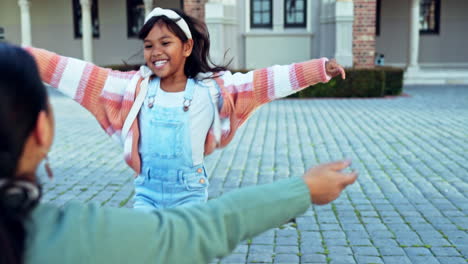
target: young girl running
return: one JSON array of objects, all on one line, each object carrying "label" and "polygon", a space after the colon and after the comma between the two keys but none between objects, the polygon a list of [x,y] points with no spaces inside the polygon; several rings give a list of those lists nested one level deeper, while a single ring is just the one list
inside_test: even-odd
[{"label": "young girl running", "polygon": [[203,165],[204,157],[220,147],[226,146],[232,139],[236,131],[259,106],[275,99],[284,97],[319,82],[327,82],[330,78],[341,74],[344,79],[344,69],[333,60],[329,61],[325,58],[283,66],[276,66],[252,71],[245,74],[233,74],[222,67],[209,65],[209,37],[205,24],[176,10],[155,8],[147,17],[138,37],[143,41],[145,64],[139,71],[123,72],[102,68],[80,60],[60,56],[54,53],[34,48],[27,48],[37,60],[43,81],[59,89],[88,109],[96,118],[105,131],[123,145],[125,161],[138,175],[134,181],[135,187],[134,207],[143,210],[172,207],[195,202],[205,202],[207,198],[208,178]]}]

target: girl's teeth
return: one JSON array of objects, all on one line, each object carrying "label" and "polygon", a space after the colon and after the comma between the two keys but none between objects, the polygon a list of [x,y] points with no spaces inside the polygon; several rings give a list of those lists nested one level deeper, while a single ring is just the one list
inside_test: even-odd
[{"label": "girl's teeth", "polygon": [[160,67],[164,65],[167,61],[157,61],[156,63],[155,61],[155,66],[158,67]]}]

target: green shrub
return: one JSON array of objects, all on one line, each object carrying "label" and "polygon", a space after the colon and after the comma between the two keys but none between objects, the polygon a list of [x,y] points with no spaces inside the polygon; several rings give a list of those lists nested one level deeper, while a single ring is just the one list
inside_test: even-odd
[{"label": "green shrub", "polygon": [[380,97],[384,95],[385,74],[382,70],[368,69],[356,69],[352,68],[346,70],[347,77],[346,80],[342,80],[340,76],[335,77],[327,83],[320,83],[305,89],[299,92],[299,97],[303,98],[316,97]]},{"label": "green shrub", "polygon": [[400,95],[402,92],[403,85],[404,69],[400,68],[392,67],[385,66],[387,67],[377,67],[377,69],[383,70],[385,73],[385,95]]},{"label": "green shrub", "polygon": [[362,69],[350,68],[346,69],[347,79],[343,81],[340,76],[334,78],[327,83],[320,83],[300,91],[296,97],[304,98],[317,97],[382,97],[388,95],[396,95],[401,94],[403,83],[403,69],[387,67],[375,67],[377,68]]}]

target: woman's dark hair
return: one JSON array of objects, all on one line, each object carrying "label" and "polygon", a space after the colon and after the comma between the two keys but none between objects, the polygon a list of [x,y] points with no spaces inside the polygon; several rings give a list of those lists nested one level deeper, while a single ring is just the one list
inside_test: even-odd
[{"label": "woman's dark hair", "polygon": [[[39,112],[43,110],[47,110],[47,92],[41,81],[35,61],[26,51],[18,47],[4,43],[0,43],[0,181],[14,181],[14,178],[18,178],[16,174],[18,163],[23,151],[24,144],[34,127],[36,123]],[[0,263],[22,263],[25,243],[26,232],[23,223],[28,214],[24,212],[17,214],[11,212],[2,199],[0,199]],[[1,192],[4,192],[4,188],[0,188],[0,197],[4,197]]]},{"label": "woman's dark hair", "polygon": [[[187,59],[184,70],[185,75],[190,78],[195,77],[198,73],[226,71],[226,66],[215,65],[211,60],[209,52],[210,46],[209,34],[205,23],[195,18],[191,17],[176,9],[170,9],[178,14],[181,18],[185,20],[189,27],[194,43],[192,53]],[[188,40],[187,36],[173,20],[165,16],[156,16],[148,20],[141,29],[139,33],[139,39],[144,40],[154,26],[159,23],[165,24],[169,30],[177,36],[185,44]]]}]

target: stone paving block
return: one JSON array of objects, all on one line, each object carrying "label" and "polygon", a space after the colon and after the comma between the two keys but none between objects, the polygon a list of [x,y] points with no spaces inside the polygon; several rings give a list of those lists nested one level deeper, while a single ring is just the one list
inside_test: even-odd
[{"label": "stone paving block", "polygon": [[295,237],[276,237],[276,242],[275,240],[276,245],[298,245],[298,238],[297,236]]},{"label": "stone paving block", "polygon": [[460,256],[460,254],[455,248],[451,247],[431,247],[430,250],[432,251],[435,256],[440,257],[438,256],[451,257],[456,257]]},{"label": "stone paving block", "polygon": [[408,257],[404,256],[384,256],[382,257],[385,264],[414,264]]},{"label": "stone paving block", "polygon": [[466,264],[467,262],[467,260],[461,257],[438,257],[437,259],[440,263],[441,264]]},{"label": "stone paving block", "polygon": [[344,232],[342,231],[325,231],[321,233],[323,234],[321,235],[325,238],[323,239],[345,239],[346,236]]},{"label": "stone paving block", "polygon": [[315,224],[315,219],[312,217],[301,217],[296,219],[296,222],[299,230],[304,231],[308,231],[319,230],[319,227],[316,222]]},{"label": "stone paving block", "polygon": [[371,256],[364,256],[358,255],[354,257],[356,259],[358,264],[370,264],[368,263],[377,264],[384,264],[383,259],[379,257]]},{"label": "stone paving block", "polygon": [[369,256],[379,256],[379,253],[375,247],[363,247],[359,246],[359,247],[354,246],[350,248],[353,250],[354,255]]},{"label": "stone paving block", "polygon": [[420,256],[433,255],[431,251],[427,248],[421,247],[406,247],[408,248],[404,248],[404,250],[407,254],[407,255],[411,257],[412,256]]},{"label": "stone paving block", "polygon": [[354,239],[348,238],[349,242],[349,245],[354,246],[373,246],[372,242],[368,239]]},{"label": "stone paving block", "polygon": [[300,259],[301,263],[322,263],[320,264],[326,263],[326,256],[321,254],[303,254]]},{"label": "stone paving block", "polygon": [[234,253],[220,260],[220,263],[223,264],[241,264],[246,263],[247,256],[245,255],[247,254],[242,254]]},{"label": "stone paving block", "polygon": [[279,237],[297,237],[298,234],[296,229],[280,229],[276,231],[276,236]]},{"label": "stone paving block", "polygon": [[350,247],[346,246],[331,246],[327,247],[327,248],[330,255],[352,255],[353,253]]},{"label": "stone paving block", "polygon": [[382,246],[384,247],[379,247],[378,250],[382,256],[402,256],[406,255],[405,250],[404,252],[403,248],[395,246]]},{"label": "stone paving block", "polygon": [[292,253],[296,254],[299,253],[299,248],[296,246],[283,246],[277,245],[279,246],[276,246],[274,251],[276,255],[277,254],[283,254]]},{"label": "stone paving block", "polygon": [[427,245],[436,246],[448,246],[452,245],[449,241],[443,238],[437,238],[439,237],[433,238],[427,238],[425,237],[421,239],[423,243],[423,244]]},{"label": "stone paving block", "polygon": [[321,224],[319,225],[321,230],[326,231],[340,231],[342,230],[339,224]]},{"label": "stone paving block", "polygon": [[401,234],[397,235],[396,241],[401,245],[409,246],[416,245],[421,245],[422,243],[418,236],[412,233],[408,233],[406,234]]},{"label": "stone paving block", "polygon": [[300,232],[301,242],[308,241],[313,241],[311,242],[317,241],[321,241],[322,238],[320,232],[308,231],[302,231]]},{"label": "stone paving block", "polygon": [[249,253],[250,255],[259,253],[263,253],[271,255],[274,252],[273,245],[251,245],[249,251]]},{"label": "stone paving block", "polygon": [[343,230],[348,231],[353,231],[366,232],[365,226],[361,224],[349,223],[343,223],[342,226],[343,226]]},{"label": "stone paving block", "polygon": [[276,254],[273,263],[282,264],[296,264],[300,262],[300,257],[295,254]]},{"label": "stone paving block", "polygon": [[392,238],[396,236],[391,232],[387,230],[375,230],[377,231],[372,231],[370,232],[370,236],[375,239],[390,238]]},{"label": "stone paving block", "polygon": [[[389,229],[389,226],[385,225],[382,223],[370,223],[365,225],[365,229],[369,232],[367,233],[371,233],[375,231],[386,231],[390,230],[394,231],[391,229]],[[411,229],[407,228],[404,230],[407,231]]]},{"label": "stone paving block", "polygon": [[367,232],[358,231],[350,230],[344,230],[347,238],[351,240],[354,239],[364,239],[369,238],[369,234],[367,234]]},{"label": "stone paving block", "polygon": [[346,246],[348,245],[348,241],[346,239],[342,238],[332,238],[330,239],[326,239],[324,240],[326,245],[329,246]]},{"label": "stone paving block", "polygon": [[333,264],[350,264],[357,263],[353,256],[345,255],[342,256],[340,255],[329,256],[330,262],[328,263]]},{"label": "stone paving block", "polygon": [[248,263],[272,263],[273,259],[273,258],[272,254],[258,253],[254,254],[249,254],[247,260]]},{"label": "stone paving block", "polygon": [[320,245],[316,244],[311,245],[309,244],[301,244],[300,247],[300,253],[305,254],[323,254],[325,253],[325,249]]},{"label": "stone paving block", "polygon": [[428,256],[420,256],[408,255],[408,257],[412,262],[413,263],[417,263],[432,264],[436,264],[441,263],[435,257],[427,255]]}]

